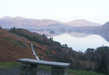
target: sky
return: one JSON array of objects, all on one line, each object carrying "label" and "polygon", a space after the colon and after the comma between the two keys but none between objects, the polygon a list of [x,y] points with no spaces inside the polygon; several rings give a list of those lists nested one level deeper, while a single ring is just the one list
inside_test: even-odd
[{"label": "sky", "polygon": [[109,21],[109,0],[0,0],[0,17],[9,16],[14,17],[18,16],[21,17],[37,19],[51,19],[59,21],[66,22],[78,19],[84,19],[95,22],[103,24],[108,21]]}]

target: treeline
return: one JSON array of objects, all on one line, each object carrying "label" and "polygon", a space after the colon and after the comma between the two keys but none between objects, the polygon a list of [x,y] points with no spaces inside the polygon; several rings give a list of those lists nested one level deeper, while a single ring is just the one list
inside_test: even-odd
[{"label": "treeline", "polygon": [[99,72],[104,73],[108,75],[109,75],[109,47],[105,46],[101,46],[103,47],[98,47],[97,49],[93,49],[89,48],[83,53],[84,52],[77,52],[74,57],[72,54],[72,67],[70,68],[74,69],[78,69],[87,70]]},{"label": "treeline", "polygon": [[45,52],[49,59],[54,61],[58,61],[69,62],[71,63],[71,67],[69,68],[74,69],[88,70],[93,71],[100,72],[104,73],[108,75],[109,73],[109,47],[105,46],[97,48],[98,49],[93,49],[89,48],[84,52],[79,52],[75,51],[71,48],[68,48],[66,44],[64,45],[62,45],[58,42],[52,40],[54,39],[50,38],[48,39],[45,35],[41,35],[36,33],[32,33],[26,30],[22,29],[11,28],[9,31],[9,32],[14,33],[17,35],[22,36],[28,39],[28,40],[33,41],[39,43],[43,45],[47,45],[48,47],[48,48]]}]

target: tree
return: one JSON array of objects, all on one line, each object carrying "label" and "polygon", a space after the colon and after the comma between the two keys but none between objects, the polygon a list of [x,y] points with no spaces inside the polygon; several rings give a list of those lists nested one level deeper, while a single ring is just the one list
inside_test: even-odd
[{"label": "tree", "polygon": [[88,48],[85,53],[85,56],[88,61],[94,61],[95,59],[95,50],[91,48]]},{"label": "tree", "polygon": [[98,72],[102,72],[108,74],[109,74],[109,47],[108,47],[104,46],[106,47],[101,47],[97,48],[96,53],[95,51],[97,59],[96,62],[97,66],[96,69]]}]

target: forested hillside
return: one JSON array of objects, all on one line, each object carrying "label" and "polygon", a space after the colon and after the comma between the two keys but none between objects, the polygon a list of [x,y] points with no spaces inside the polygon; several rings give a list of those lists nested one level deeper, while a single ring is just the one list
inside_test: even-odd
[{"label": "forested hillside", "polygon": [[96,49],[88,49],[83,53],[84,52],[79,52],[75,51],[71,48],[68,48],[66,44],[65,45],[61,45],[59,42],[53,41],[53,39],[52,38],[48,38],[44,35],[38,34],[39,33],[34,33],[24,29],[20,29],[12,28],[9,30],[4,29],[0,28],[0,62],[5,62],[3,61],[11,62],[15,61],[20,58],[34,58],[33,54],[32,56],[32,52],[31,48],[30,43],[33,43],[35,49],[40,59],[51,61],[51,60],[53,61],[70,62],[71,64],[70,68],[73,69],[85,70],[101,72],[104,73],[109,74],[109,56],[108,58],[109,52],[109,47],[104,47],[106,46],[100,47],[99,47]]}]

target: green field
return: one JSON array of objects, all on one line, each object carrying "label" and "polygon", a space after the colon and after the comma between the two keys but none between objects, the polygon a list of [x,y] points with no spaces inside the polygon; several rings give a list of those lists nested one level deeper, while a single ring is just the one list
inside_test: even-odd
[{"label": "green field", "polygon": [[[71,68],[68,72],[68,75],[106,75],[104,74],[98,73],[90,71],[80,70],[71,70]],[[7,69],[16,67],[20,65],[19,63],[13,62],[0,62],[0,68],[4,68]],[[45,66],[40,66],[40,68],[47,69],[47,70],[51,68],[43,67]]]},{"label": "green field", "polygon": [[0,68],[10,68],[17,67],[19,64],[20,63],[12,62],[0,62]]},{"label": "green field", "polygon": [[104,74],[98,73],[89,71],[81,70],[69,70],[68,74],[71,75],[106,75]]}]

